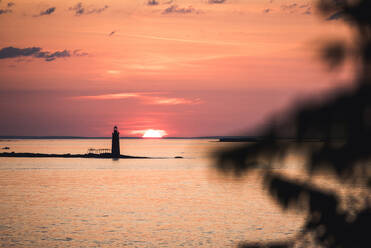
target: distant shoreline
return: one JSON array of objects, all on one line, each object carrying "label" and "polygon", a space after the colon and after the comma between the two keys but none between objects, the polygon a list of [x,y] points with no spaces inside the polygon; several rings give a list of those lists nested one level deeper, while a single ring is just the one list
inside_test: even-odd
[{"label": "distant shoreline", "polygon": [[[233,137],[229,138],[223,138],[219,139],[219,142],[257,142],[264,141],[265,139],[261,137]],[[276,141],[297,142],[321,142],[325,141],[325,139],[317,138],[305,138],[298,140],[300,139],[295,138],[279,137],[281,138],[277,138],[273,139]],[[337,140],[341,141],[341,139],[338,138],[333,140]]]},{"label": "distant shoreline", "polygon": [[[171,137],[153,138],[131,137],[120,137],[120,140],[128,139],[133,140],[135,139],[140,140],[163,140],[161,139],[170,140],[188,140],[192,139],[194,140],[199,139],[208,140],[206,139],[213,140],[218,140],[215,142],[258,142],[264,140],[264,137],[254,136],[203,136],[199,137]],[[0,141],[13,140],[52,140],[50,139],[59,140],[81,140],[86,139],[90,140],[97,139],[112,139],[112,137],[94,137],[72,136],[0,136]],[[305,142],[318,142],[325,141],[325,139],[319,138],[305,138],[300,141]],[[284,141],[288,141],[295,142],[299,141],[295,138],[287,137],[279,137],[275,140]],[[332,138],[335,140],[342,140],[342,138]]]},{"label": "distant shoreline", "polygon": [[[110,153],[98,154],[53,154],[33,153],[23,153],[7,152],[3,152],[5,153],[0,153],[0,157],[10,157],[31,158],[101,158],[106,159],[111,158],[109,159],[114,159],[117,157],[113,157]],[[125,155],[121,155],[117,158],[124,159],[154,159],[150,157],[132,156]]]},{"label": "distant shoreline", "polygon": [[[112,139],[112,137],[93,137],[73,136],[0,136],[0,140],[4,140],[23,139]],[[201,137],[172,137],[152,138],[132,137],[120,137],[120,139],[144,139],[142,140],[153,139],[218,139],[223,138],[228,136],[203,136]]]}]

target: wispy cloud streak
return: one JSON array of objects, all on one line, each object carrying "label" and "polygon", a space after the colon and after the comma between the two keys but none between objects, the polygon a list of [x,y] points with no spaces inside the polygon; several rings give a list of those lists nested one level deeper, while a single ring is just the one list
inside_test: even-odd
[{"label": "wispy cloud streak", "polygon": [[[312,9],[311,5],[309,4],[304,4],[300,5],[296,3],[291,3],[293,4],[285,4],[281,5],[281,10],[282,10],[289,13],[293,14],[294,13],[300,13],[304,15],[311,15],[312,13],[311,9]],[[305,12],[302,12],[303,11]]]},{"label": "wispy cloud streak", "polygon": [[208,3],[211,4],[222,4],[226,2],[226,0],[208,0]]},{"label": "wispy cloud streak", "polygon": [[42,48],[38,47],[21,48],[17,48],[10,46],[11,47],[7,47],[0,49],[0,59],[7,59],[21,57],[28,57],[41,58],[46,60],[44,61],[52,61],[58,58],[61,58],[75,56],[85,56],[88,54],[86,53],[82,53],[77,50],[71,53],[71,52],[67,50],[52,52],[46,51],[42,51]]},{"label": "wispy cloud streak", "polygon": [[189,43],[198,43],[202,44],[219,45],[241,45],[241,43],[232,42],[224,41],[216,41],[202,40],[198,40],[184,39],[167,37],[155,36],[145,35],[127,34],[123,34],[124,36],[138,38],[149,39],[158,40],[171,41]]},{"label": "wispy cloud streak", "polygon": [[109,6],[107,5],[101,8],[91,8],[93,7],[88,8],[84,7],[82,3],[80,2],[74,6],[69,8],[70,11],[74,11],[76,16],[80,16],[84,14],[98,14],[106,10]]},{"label": "wispy cloud streak", "polygon": [[162,13],[163,14],[189,14],[193,13],[198,14],[201,12],[197,10],[191,6],[187,7],[182,7],[184,8],[179,7],[176,5],[171,5],[171,6],[165,9]]},{"label": "wispy cloud streak", "polygon": [[0,15],[8,13],[11,13],[13,11],[10,9],[0,9]]},{"label": "wispy cloud streak", "polygon": [[160,3],[158,1],[154,0],[148,0],[147,5],[152,6],[158,5]]},{"label": "wispy cloud streak", "polygon": [[45,10],[46,11],[41,11],[40,14],[32,16],[34,17],[38,17],[46,15],[51,15],[54,11],[55,13],[56,7],[52,7]]},{"label": "wispy cloud streak", "polygon": [[174,105],[185,104],[189,105],[198,104],[201,102],[200,99],[193,99],[191,100],[183,98],[171,98],[159,97],[155,97],[157,98],[150,99],[150,101],[152,104],[165,105]]},{"label": "wispy cloud streak", "polygon": [[138,93],[117,93],[113,94],[106,94],[90,96],[79,96],[75,98],[79,99],[83,99],[98,100],[114,100],[132,98],[138,98],[142,97],[142,95]]},{"label": "wispy cloud streak", "polygon": [[[10,13],[12,13],[12,9],[11,8],[16,4],[12,2],[8,2],[6,7],[8,8],[4,9],[0,9],[0,15]],[[1,2],[1,0],[0,0],[0,4]]]},{"label": "wispy cloud streak", "polygon": [[270,1],[270,7],[268,8],[263,9],[263,13],[266,14],[270,13],[274,10],[276,12],[280,11],[284,13],[293,14],[311,15],[312,13],[312,6],[310,3],[300,4],[296,3],[282,4],[280,5],[280,9],[276,9],[271,7],[273,2],[274,1]]},{"label": "wispy cloud streak", "polygon": [[157,96],[154,94],[160,94],[162,93],[150,92],[145,92],[141,93],[134,92],[130,93],[123,93],[107,94],[88,96],[83,96],[73,97],[76,99],[99,100],[116,100],[133,99],[137,99],[141,101],[145,104],[160,105],[191,105],[198,104],[202,102],[200,98],[192,99],[181,98],[175,97]]}]

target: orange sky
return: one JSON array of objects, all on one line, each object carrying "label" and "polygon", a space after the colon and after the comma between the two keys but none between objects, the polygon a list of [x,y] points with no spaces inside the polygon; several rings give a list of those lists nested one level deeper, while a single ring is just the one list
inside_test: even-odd
[{"label": "orange sky", "polygon": [[[158,0],[154,1],[136,0],[81,1],[57,0],[53,1],[1,0],[0,8],[0,135],[64,135],[109,136],[113,125],[118,125],[122,136],[136,136],[140,130],[151,129],[165,130],[169,136],[192,136],[229,135],[256,127],[272,114],[304,96],[310,96],[327,89],[342,84],[345,79],[350,78],[350,73],[329,74],[315,56],[320,45],[330,37],[346,37],[347,29],[338,21],[324,21],[325,18],[317,15],[312,1],[300,0],[227,0],[223,1],[199,0]],[[24,49],[38,46],[39,50],[31,52]],[[12,50],[2,50],[9,47],[16,48]]]}]

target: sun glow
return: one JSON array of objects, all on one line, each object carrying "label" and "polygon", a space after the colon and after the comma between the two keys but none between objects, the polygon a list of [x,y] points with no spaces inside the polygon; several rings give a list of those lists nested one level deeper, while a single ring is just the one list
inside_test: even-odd
[{"label": "sun glow", "polygon": [[147,131],[146,129],[142,137],[145,138],[161,138],[166,135],[167,135],[167,132],[163,130],[158,130],[148,129]]}]

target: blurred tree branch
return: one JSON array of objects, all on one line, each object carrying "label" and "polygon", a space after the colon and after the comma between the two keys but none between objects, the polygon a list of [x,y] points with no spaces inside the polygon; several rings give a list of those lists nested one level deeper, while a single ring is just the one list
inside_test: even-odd
[{"label": "blurred tree branch", "polygon": [[[299,209],[304,205],[308,213],[308,217],[301,233],[297,235],[295,240],[266,244],[240,244],[244,248],[263,247],[307,247],[311,246],[322,247],[371,247],[369,232],[371,225],[371,203],[370,198],[371,176],[370,164],[371,152],[371,24],[371,0],[319,0],[317,6],[320,12],[330,19],[340,19],[350,25],[354,31],[354,43],[349,47],[340,41],[330,43],[322,51],[322,57],[333,69],[340,65],[347,59],[352,59],[358,68],[358,72],[355,89],[347,91],[338,92],[323,104],[309,103],[298,108],[293,114],[277,124],[268,125],[260,135],[261,139],[253,144],[247,144],[227,150],[223,150],[217,154],[217,167],[223,172],[233,172],[239,176],[255,168],[264,168],[263,173],[268,191],[284,209],[291,207]],[[316,173],[320,174],[324,173],[324,168],[329,168],[336,172],[337,179],[342,183],[349,186],[360,185],[367,189],[367,194],[363,195],[363,205],[356,209],[352,204],[348,204],[348,212],[338,212],[341,207],[339,193],[326,191],[307,182],[301,182],[278,174],[272,169],[273,161],[283,163],[285,157],[293,150],[305,151],[307,155],[305,164],[309,177]],[[282,137],[287,137],[287,130],[290,130],[290,141],[282,141]],[[353,212],[353,217],[349,218],[349,212]],[[307,142],[314,139],[319,142]]]}]

